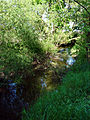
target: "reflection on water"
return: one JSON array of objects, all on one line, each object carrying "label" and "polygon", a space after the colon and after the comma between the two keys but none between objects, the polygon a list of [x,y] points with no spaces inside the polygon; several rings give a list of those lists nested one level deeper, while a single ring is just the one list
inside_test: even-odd
[{"label": "reflection on water", "polygon": [[47,79],[43,80],[43,78],[41,78],[41,83],[42,89],[47,87],[46,80]]},{"label": "reflection on water", "polygon": [[9,83],[8,85],[8,89],[10,93],[9,99],[12,104],[17,97],[16,90],[16,83]]},{"label": "reflection on water", "polygon": [[[4,78],[0,78],[0,84],[2,84],[2,86],[0,88],[0,120],[20,120],[21,118],[21,113],[23,109],[25,106],[25,104],[16,93],[16,88],[17,86],[15,82],[14,84],[12,80],[5,80]],[[4,84],[1,83],[4,82]]]},{"label": "reflection on water", "polygon": [[70,56],[67,60],[66,63],[69,65],[73,65],[74,64],[76,60]]},{"label": "reflection on water", "polygon": [[[70,52],[68,48],[62,48],[64,49],[60,49],[58,53],[55,54],[50,56],[50,57],[46,62],[44,66],[44,64],[42,65],[39,64],[37,67],[36,66],[33,72],[35,73],[32,75],[31,76],[29,72],[27,76],[26,74],[26,77],[23,83],[25,84],[23,86],[22,84],[19,90],[18,95],[17,94],[17,84],[12,82],[12,80],[8,80],[8,88],[6,90],[3,90],[4,91],[6,91],[3,93],[2,90],[2,89],[0,89],[0,95],[2,92],[3,94],[1,97],[0,100],[0,105],[3,105],[1,106],[0,106],[3,110],[0,111],[1,115],[5,112],[5,108],[7,113],[11,118],[15,115],[16,116],[15,120],[19,120],[16,118],[19,116],[18,112],[19,110],[19,114],[22,110],[22,108],[27,106],[29,105],[25,103],[28,102],[30,104],[39,97],[40,94],[43,93],[44,90],[52,90],[57,87],[57,85],[61,83],[62,81],[63,74],[65,73],[66,68],[68,68],[74,64],[75,63],[75,59],[70,55]],[[57,89],[56,92],[58,92]],[[8,119],[11,120],[13,120],[12,119]],[[8,89],[8,92],[6,92],[7,91]],[[9,109],[9,112],[7,112],[8,111]],[[6,117],[5,119],[7,120]],[[0,81],[1,83],[1,79]]]},{"label": "reflection on water", "polygon": [[51,90],[57,87],[57,85],[61,83],[61,78],[62,80],[63,73],[65,73],[65,69],[70,67],[71,66],[75,63],[75,59],[70,55],[70,50],[67,48],[62,48],[64,49],[60,49],[58,53],[54,55],[51,55],[46,64],[47,64],[48,67],[40,65],[38,65],[35,69],[34,74],[35,72],[34,76],[29,77],[31,76],[29,76],[25,82],[24,92],[22,93],[24,93],[23,96],[24,97],[26,101],[32,101],[32,100],[37,98],[40,93],[42,93],[43,90]]},{"label": "reflection on water", "polygon": [[[41,83],[42,89],[44,88],[45,89],[46,88],[47,89],[55,87],[58,83],[56,82],[57,81],[59,80],[57,80],[60,75],[60,73],[58,77],[58,73],[61,72],[65,71],[65,68],[68,68],[74,64],[76,60],[70,55],[70,52],[68,48],[63,48],[59,50],[59,54],[53,55],[55,56],[51,56],[49,61],[51,66],[50,66],[48,70],[47,68],[47,72],[46,70],[43,75],[38,79],[41,79]],[[51,79],[55,79],[56,81],[55,81],[53,85],[53,80]]]},{"label": "reflection on water", "polygon": [[[44,65],[40,65],[40,64],[36,67],[34,71],[34,75],[30,75],[30,73],[28,73],[28,74],[23,83],[24,83],[24,87],[23,85],[21,89],[20,87],[19,93],[19,96],[25,100],[25,101],[30,102],[37,98],[39,96],[43,89],[46,90],[51,90],[57,87],[58,84],[60,84],[63,74],[64,72],[65,74],[65,69],[68,67],[72,66],[74,64],[75,60],[69,53],[70,53],[68,49],[66,48],[62,48],[64,49],[60,49],[58,53],[54,55],[51,55],[50,57],[45,64],[46,64],[46,66]],[[18,95],[17,97],[16,87],[17,87],[16,83],[11,82],[13,81],[8,80],[8,89],[10,94],[9,95],[9,100],[13,103],[15,99],[17,99]],[[23,94],[20,94],[21,93]]]}]

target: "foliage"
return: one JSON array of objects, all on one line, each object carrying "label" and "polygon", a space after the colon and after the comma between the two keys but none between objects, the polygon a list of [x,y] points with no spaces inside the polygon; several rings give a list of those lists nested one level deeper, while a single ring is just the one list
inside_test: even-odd
[{"label": "foliage", "polygon": [[[52,92],[48,92],[48,93],[40,97],[34,105],[30,107],[30,110],[28,112],[24,111],[23,114],[23,120],[45,120],[70,120],[68,119],[77,120],[88,120],[90,117],[89,105],[90,100],[89,99],[89,94],[90,90],[89,86],[90,84],[89,80],[90,76],[89,72],[90,70],[90,65],[87,69],[86,66],[88,66],[88,63],[84,65],[83,66],[82,70],[80,65],[76,70],[77,71],[69,71],[63,80],[63,84],[62,85],[58,87],[58,89]],[[81,71],[79,72],[78,73],[78,68]]]},{"label": "foliage", "polygon": [[[84,59],[86,54],[86,49],[88,45],[88,35],[87,35],[90,31],[90,21],[89,4],[89,0],[32,0],[11,0],[13,1],[0,0],[0,74],[4,73],[4,78],[17,79],[17,81],[21,81],[23,76],[27,75],[26,72],[30,74],[32,73],[32,63],[34,60],[34,58],[39,59],[48,53],[52,53],[57,52],[57,45],[63,43],[69,42],[74,38],[76,39],[76,43],[72,50],[76,52],[74,54],[78,55],[78,60],[71,70],[66,76],[63,80],[62,86],[58,87],[58,90],[51,92],[49,92],[45,95],[39,98],[36,104],[30,108],[30,112],[24,111],[24,115],[23,119],[26,120],[64,120],[68,119],[81,120],[88,120],[90,116],[89,115],[90,112],[88,108],[89,104],[89,78],[90,76],[89,71],[90,69],[88,65],[84,63]],[[75,37],[76,33],[78,35]]]},{"label": "foliage", "polygon": [[[84,1],[80,0],[78,2],[75,0],[68,1],[66,0],[57,1],[49,0],[51,1],[45,0],[44,2],[41,0],[25,0],[8,2],[0,0],[0,46],[1,44],[0,51],[0,58],[1,56],[0,62],[1,66],[0,67],[0,71],[3,72],[8,75],[11,73],[15,73],[17,74],[22,71],[22,72],[29,68],[31,68],[31,64],[34,56],[40,56],[48,52],[54,53],[53,52],[57,51],[56,45],[60,44],[62,42],[67,42],[73,38],[73,34],[79,34],[77,35],[81,38],[76,38],[76,47],[75,45],[73,49],[75,49],[77,54],[79,55],[81,60],[84,56],[85,56],[86,52],[85,48],[88,46],[87,39],[87,35],[90,30],[89,23],[89,2],[85,0]],[[69,23],[73,24],[71,28]],[[43,20],[43,16],[44,14],[44,18]],[[64,6],[62,5],[65,4]]]},{"label": "foliage", "polygon": [[1,44],[0,51],[0,64],[1,64],[0,68],[0,72],[4,72],[5,76],[8,75],[6,76],[10,77],[10,74],[13,73],[15,78],[21,72],[23,73],[26,69],[31,68],[31,64],[33,60],[33,56],[36,54],[42,54],[43,52],[42,48],[39,42],[37,32],[36,34],[31,25],[30,27],[28,24],[28,19],[24,13],[25,13],[24,7],[22,3],[17,2],[13,2],[9,3],[4,1],[0,1],[0,15],[1,13],[0,20],[0,46]]},{"label": "foliage", "polygon": [[0,27],[0,46],[1,44],[0,51],[0,58],[1,56],[0,62],[1,66],[0,71],[4,73],[6,77],[7,76],[10,77],[10,74],[14,73],[14,77],[18,75],[18,73],[21,78],[20,72],[23,76],[23,72],[28,69],[31,68],[31,64],[34,56],[41,56],[43,53],[43,55],[48,52],[52,52],[56,50],[55,45],[56,42],[60,42],[64,38],[65,34],[63,32],[60,36],[60,38],[58,38],[58,33],[61,33],[59,32],[54,32],[54,27],[57,27],[58,26],[57,17],[60,17],[56,11],[55,13],[54,5],[48,12],[47,10],[47,15],[48,19],[45,23],[43,19],[42,21],[42,16],[47,9],[48,8],[48,4],[46,3],[42,5],[40,4],[32,4],[31,5],[32,1],[22,1],[24,0],[18,1],[7,2],[1,0],[0,3],[0,15],[1,13],[0,22],[1,20]]}]

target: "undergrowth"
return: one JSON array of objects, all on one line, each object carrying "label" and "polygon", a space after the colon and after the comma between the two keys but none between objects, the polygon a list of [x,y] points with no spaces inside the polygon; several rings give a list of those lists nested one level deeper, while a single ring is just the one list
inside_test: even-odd
[{"label": "undergrowth", "polygon": [[90,77],[90,66],[86,62],[82,65],[78,66],[74,72],[74,70],[73,68],[69,71],[63,79],[63,82],[61,86],[58,86],[57,90],[55,90],[51,92],[49,92],[39,98],[35,104],[31,106],[29,111],[27,113],[24,109],[23,114],[23,120],[89,120],[90,118],[90,108],[89,110],[90,98],[89,94],[90,92],[90,87],[89,89],[90,83],[89,81]]}]

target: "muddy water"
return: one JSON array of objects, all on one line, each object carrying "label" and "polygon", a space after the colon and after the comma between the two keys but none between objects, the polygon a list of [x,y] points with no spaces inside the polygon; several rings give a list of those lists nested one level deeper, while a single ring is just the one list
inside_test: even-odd
[{"label": "muddy water", "polygon": [[60,49],[58,53],[51,55],[50,57],[44,65],[40,65],[36,66],[34,73],[34,75],[32,76],[27,77],[27,78],[24,82],[24,86],[22,98],[23,96],[24,100],[30,103],[36,99],[37,99],[38,96],[44,92],[42,91],[45,91],[52,90],[56,88],[58,84],[61,84],[63,74],[67,71],[68,68],[74,64],[75,60],[72,56],[68,48],[64,48]]}]

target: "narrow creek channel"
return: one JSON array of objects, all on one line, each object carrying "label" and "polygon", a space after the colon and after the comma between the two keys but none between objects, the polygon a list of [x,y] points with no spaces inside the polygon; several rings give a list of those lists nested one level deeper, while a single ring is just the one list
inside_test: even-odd
[{"label": "narrow creek channel", "polygon": [[[30,77],[30,76],[24,81],[24,85],[21,85],[19,88],[15,82],[14,84],[12,80],[7,80],[9,81],[5,82],[3,88],[0,88],[0,120],[20,120],[21,118],[21,113],[23,109],[23,108],[28,109],[28,107],[33,101],[37,99],[40,94],[44,92],[42,91],[52,90],[56,88],[58,84],[60,84],[62,80],[62,77],[63,75],[70,66],[72,66],[75,61],[75,59],[71,54],[68,48],[62,48],[55,54],[50,56],[50,57],[47,61],[46,65],[43,69],[43,66],[39,65],[35,68],[35,72],[36,71],[34,75]],[[3,79],[0,79],[0,83],[3,82]],[[2,90],[4,91],[2,94]]]}]

